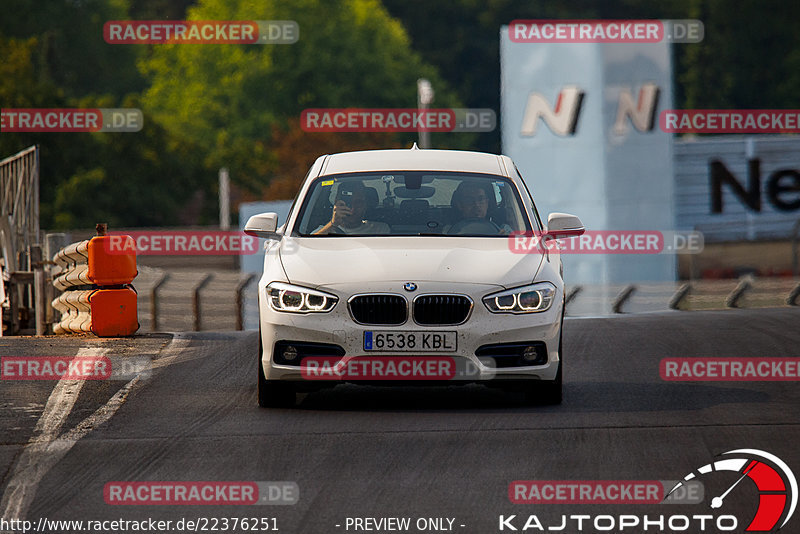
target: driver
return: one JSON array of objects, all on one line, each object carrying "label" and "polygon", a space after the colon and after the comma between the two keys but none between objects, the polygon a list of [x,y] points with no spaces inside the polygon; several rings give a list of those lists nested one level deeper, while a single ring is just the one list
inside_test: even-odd
[{"label": "driver", "polygon": [[390,234],[390,228],[387,223],[378,221],[368,221],[364,219],[367,207],[367,200],[366,187],[360,182],[350,182],[340,184],[335,200],[330,221],[311,233],[316,235],[323,234]]},{"label": "driver", "polygon": [[[456,189],[453,194],[451,203],[458,213],[459,220],[445,228],[445,233],[461,222],[466,222],[471,219],[483,219],[487,224],[498,228],[497,234],[507,234],[511,232],[511,228],[506,225],[499,227],[487,217],[489,202],[485,188],[474,182],[463,181]],[[476,221],[476,224],[481,224],[481,221]]]}]

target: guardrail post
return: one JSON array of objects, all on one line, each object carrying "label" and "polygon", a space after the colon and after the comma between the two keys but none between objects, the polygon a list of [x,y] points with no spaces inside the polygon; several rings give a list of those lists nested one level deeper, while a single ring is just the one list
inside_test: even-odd
[{"label": "guardrail post", "polygon": [[33,289],[35,314],[35,330],[38,337],[46,334],[46,301],[43,253],[40,245],[31,245],[29,248],[29,256],[34,279]]},{"label": "guardrail post", "polygon": [[244,330],[244,307],[243,296],[245,288],[258,276],[254,273],[251,273],[244,279],[237,284],[236,291],[237,321],[237,330]]},{"label": "guardrail post", "polygon": [[787,297],[785,301],[787,305],[794,306],[798,306],[797,300],[800,295],[800,283],[798,283],[791,291]]},{"label": "guardrail post", "polygon": [[749,275],[742,277],[742,278],[736,288],[730,293],[726,299],[726,306],[732,308],[737,308],[740,299],[748,289],[752,287],[753,278]]},{"label": "guardrail post", "polygon": [[680,287],[671,298],[668,304],[669,308],[674,310],[678,310],[681,303],[691,290],[692,288],[692,284],[687,282]]},{"label": "guardrail post", "polygon": [[169,278],[169,273],[164,273],[158,281],[152,288],[150,297],[151,327],[151,331],[157,331],[159,327],[158,316],[158,292],[163,284],[166,283]]},{"label": "guardrail post", "polygon": [[565,308],[578,294],[582,290],[582,286],[578,285],[573,287],[572,287],[566,296],[565,301]]},{"label": "guardrail post", "polygon": [[614,300],[612,304],[612,309],[614,313],[623,313],[622,308],[625,303],[632,295],[636,289],[635,285],[631,284],[626,287]]},{"label": "guardrail post", "polygon": [[212,274],[207,274],[194,289],[193,296],[194,325],[194,331],[201,331],[201,321],[200,298],[200,291],[213,279],[214,275]]},{"label": "guardrail post", "polygon": [[798,234],[800,234],[800,219],[795,224],[792,231],[792,272],[794,277],[800,276],[800,268],[798,260]]}]

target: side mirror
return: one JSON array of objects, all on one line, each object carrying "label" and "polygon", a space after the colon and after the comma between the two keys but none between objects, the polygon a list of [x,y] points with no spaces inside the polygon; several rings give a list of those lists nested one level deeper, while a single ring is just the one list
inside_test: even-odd
[{"label": "side mirror", "polygon": [[244,233],[256,237],[277,240],[282,239],[282,234],[277,232],[278,214],[273,212],[256,214],[249,218],[244,229]]},{"label": "side mirror", "polygon": [[562,213],[551,213],[548,217],[548,225],[545,234],[557,239],[562,238],[580,236],[585,232],[585,227],[579,218],[573,215]]}]

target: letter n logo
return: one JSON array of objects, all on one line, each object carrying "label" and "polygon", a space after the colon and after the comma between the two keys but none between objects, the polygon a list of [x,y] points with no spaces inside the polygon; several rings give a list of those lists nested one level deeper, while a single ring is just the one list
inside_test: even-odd
[{"label": "letter n logo", "polygon": [[658,101],[660,90],[655,83],[649,82],[642,85],[639,91],[638,102],[634,102],[631,92],[627,89],[622,90],[620,93],[617,111],[616,120],[613,127],[613,132],[617,135],[624,135],[628,130],[626,117],[630,117],[631,121],[636,129],[641,132],[651,131],[654,125]]},{"label": "letter n logo", "polygon": [[553,133],[562,136],[574,135],[576,128],[584,92],[575,86],[566,86],[558,94],[554,110],[550,108],[548,101],[539,93],[533,92],[529,95],[522,123],[521,136],[532,136],[536,135],[539,117],[541,117]]}]

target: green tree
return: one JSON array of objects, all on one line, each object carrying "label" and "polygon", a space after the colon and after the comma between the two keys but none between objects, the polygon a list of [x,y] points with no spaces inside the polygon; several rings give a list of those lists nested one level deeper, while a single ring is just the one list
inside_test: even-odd
[{"label": "green tree", "polygon": [[104,42],[103,27],[106,21],[128,18],[127,0],[42,0],[35,2],[28,0],[3,0],[0,21],[0,36],[24,39],[36,36],[38,47],[33,58],[38,80],[51,82],[59,88],[59,94],[67,98],[81,97],[90,94],[112,94],[120,98],[128,93],[141,91],[144,87],[144,81],[135,66],[136,58],[144,49],[130,45],[111,45]]},{"label": "green tree", "polygon": [[152,83],[143,98],[143,106],[175,136],[190,139],[205,149],[208,169],[224,165],[231,168],[233,179],[253,190],[260,190],[266,178],[257,171],[268,165],[272,153],[267,147],[275,126],[285,125],[288,118],[299,116],[303,109],[321,107],[416,107],[416,78],[427,77],[437,85],[437,106],[458,105],[458,100],[442,81],[434,68],[424,63],[412,49],[402,25],[388,15],[379,0],[350,0],[334,3],[317,0],[299,0],[290,3],[272,0],[256,4],[243,0],[203,0],[187,14],[192,20],[296,20],[300,28],[299,42],[291,45],[210,45],[174,44],[159,46],[140,66]]},{"label": "green tree", "polygon": [[[143,129],[136,133],[107,133],[75,134],[91,147],[92,155],[74,163],[74,171],[59,185],[53,203],[53,225],[59,228],[91,227],[98,221],[108,222],[112,227],[131,226],[167,226],[199,222],[182,218],[182,211],[187,202],[196,191],[204,189],[202,161],[196,148],[181,140],[175,140],[158,124],[145,116]],[[86,98],[80,102],[80,107],[109,107],[109,97],[99,98]],[[136,97],[130,97],[122,103],[124,107],[139,108]]]},{"label": "green tree", "polygon": [[[90,227],[99,220],[106,220],[114,226],[157,225],[196,221],[182,221],[182,212],[189,199],[204,187],[201,152],[185,141],[173,138],[145,113],[145,127],[140,133],[0,133],[0,159],[34,144],[40,145],[40,222],[43,229]],[[7,0],[0,27],[0,108],[140,107],[136,93],[144,87],[144,78],[139,74],[135,59],[147,50],[145,46],[111,45],[104,42],[102,31],[105,20],[128,19],[125,2],[120,0],[88,0],[80,2],[47,0],[37,4]]]},{"label": "green tree", "polygon": [[797,96],[800,91],[800,38],[793,22],[800,18],[800,4],[745,0],[738,2],[735,10],[722,0],[692,0],[691,15],[705,22],[705,35],[703,43],[689,48],[679,78],[685,92],[685,107],[690,108],[736,108],[753,109],[784,108],[792,109],[797,107]]}]

